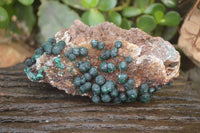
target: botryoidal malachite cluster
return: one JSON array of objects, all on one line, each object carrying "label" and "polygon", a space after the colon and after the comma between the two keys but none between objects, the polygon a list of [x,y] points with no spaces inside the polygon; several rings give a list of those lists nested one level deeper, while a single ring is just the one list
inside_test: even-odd
[{"label": "botryoidal malachite cluster", "polygon": [[[104,50],[105,48],[105,44],[104,42],[93,39],[90,43],[92,47],[98,50],[102,51],[99,58],[100,63],[99,68],[92,66],[89,60],[84,62],[80,60],[76,62],[76,67],[77,67],[82,74],[82,76],[75,76],[73,82],[80,94],[83,93],[87,93],[92,92],[93,94],[92,100],[94,103],[98,103],[102,102],[106,103],[111,102],[117,103],[126,102],[131,102],[140,101],[146,103],[150,101],[152,95],[157,91],[161,89],[161,86],[153,87],[149,88],[148,83],[142,84],[139,89],[134,88],[134,84],[135,80],[128,77],[128,75],[122,72],[126,71],[127,71],[129,63],[131,63],[133,59],[129,56],[125,57],[124,60],[120,62],[118,66],[116,66],[111,62],[107,62],[105,61],[111,58],[116,58],[118,55],[118,49],[123,48],[123,43],[120,41],[116,41],[114,44],[114,48],[109,50],[109,49]],[[48,55],[55,55],[55,56],[60,54],[66,45],[64,41],[59,41],[57,44],[55,38],[51,38],[43,43],[41,47],[35,50],[35,53],[32,58],[26,59],[25,63],[27,67],[24,70],[28,77],[34,81],[42,80],[44,78],[43,69],[40,69],[36,72],[37,71],[32,71],[30,67],[34,64],[39,57],[44,53]],[[71,62],[75,62],[77,57],[81,57],[86,58],[88,54],[88,49],[84,47],[75,47],[70,49],[64,54],[66,58],[68,58]],[[114,73],[116,69],[120,69],[121,73],[116,77],[118,81],[117,83],[111,80],[106,80],[104,76],[100,74],[99,70],[104,73]],[[61,61],[59,56],[58,56],[53,60],[57,68],[64,69],[65,67]],[[116,88],[116,84],[123,84],[126,91],[121,92]],[[48,69],[45,65],[44,69]]]}]

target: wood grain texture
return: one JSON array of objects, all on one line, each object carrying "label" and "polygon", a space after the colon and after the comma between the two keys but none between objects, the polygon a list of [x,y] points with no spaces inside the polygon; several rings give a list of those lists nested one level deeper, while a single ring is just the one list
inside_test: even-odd
[{"label": "wood grain texture", "polygon": [[0,69],[0,132],[76,132],[132,132],[137,132],[141,133],[146,132],[177,132],[196,133],[200,132],[200,88],[193,88],[182,75],[176,79],[173,86],[165,88],[155,94],[152,99],[151,102],[146,104],[137,102],[136,103],[120,104],[93,104],[88,97],[73,96],[65,94],[64,91],[60,91],[46,84],[33,83],[29,81],[23,72],[24,64],[19,64],[13,67],[2,69]]}]

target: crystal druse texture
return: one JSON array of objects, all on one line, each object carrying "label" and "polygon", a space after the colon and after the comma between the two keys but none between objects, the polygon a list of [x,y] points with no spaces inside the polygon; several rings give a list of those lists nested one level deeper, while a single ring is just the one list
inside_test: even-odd
[{"label": "crystal druse texture", "polygon": [[156,91],[160,90],[162,86],[171,83],[175,77],[179,76],[180,55],[170,43],[159,37],[152,37],[139,29],[135,28],[128,30],[121,29],[113,24],[108,22],[103,23],[93,27],[89,27],[78,20],[75,20],[70,29],[64,29],[57,33],[56,32],[55,38],[51,38],[42,44],[42,47],[37,49],[35,53],[31,59],[27,59],[25,63],[27,66],[24,70],[30,80],[40,82],[46,82],[59,89],[64,91],[69,94],[75,95],[88,96],[94,103],[105,102],[113,102],[115,103],[140,101],[145,103],[150,101],[151,97]]}]

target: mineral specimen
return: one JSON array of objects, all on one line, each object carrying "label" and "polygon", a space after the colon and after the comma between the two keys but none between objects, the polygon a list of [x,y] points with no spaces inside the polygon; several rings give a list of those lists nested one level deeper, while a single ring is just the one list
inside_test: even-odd
[{"label": "mineral specimen", "polygon": [[40,82],[46,82],[57,88],[66,92],[66,93],[74,95],[89,96],[94,103],[107,102],[121,103],[122,102],[134,102],[138,100],[142,102],[149,102],[153,94],[162,88],[160,87],[173,81],[173,78],[178,76],[180,63],[180,55],[169,42],[165,41],[159,37],[152,37],[139,29],[133,28],[129,30],[125,30],[118,27],[111,23],[106,22],[94,27],[88,27],[77,19],[72,25],[70,29],[64,29],[57,33],[54,38],[52,38],[43,43],[41,48],[37,49],[33,57],[26,61],[27,68],[24,70],[30,80]]}]

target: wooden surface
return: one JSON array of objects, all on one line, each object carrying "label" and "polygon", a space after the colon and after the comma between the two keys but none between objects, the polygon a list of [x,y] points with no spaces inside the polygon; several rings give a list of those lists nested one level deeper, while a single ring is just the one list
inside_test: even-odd
[{"label": "wooden surface", "polygon": [[24,65],[20,64],[10,68],[0,69],[0,132],[59,132],[111,132],[142,132],[140,133],[147,132],[170,132],[168,133],[177,132],[196,133],[200,132],[200,88],[194,88],[188,83],[184,77],[180,76],[179,78],[175,79],[174,86],[165,88],[158,92],[154,95],[151,102],[146,104],[140,103],[139,102],[126,104],[94,104],[86,97],[73,96],[65,94],[64,91],[60,91],[46,84],[33,83],[29,81],[23,72]]}]

